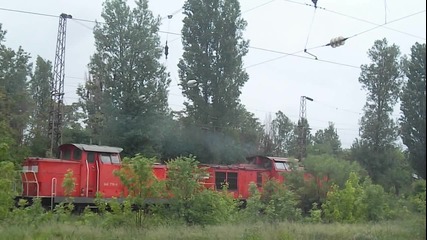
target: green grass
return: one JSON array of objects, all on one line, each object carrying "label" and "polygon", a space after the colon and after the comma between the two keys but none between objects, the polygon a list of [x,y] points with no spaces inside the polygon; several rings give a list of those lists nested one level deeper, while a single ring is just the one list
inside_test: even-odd
[{"label": "green grass", "polygon": [[226,224],[215,226],[194,226],[194,227],[174,225],[170,226],[161,226],[144,229],[133,227],[121,226],[104,228],[97,226],[87,226],[77,222],[65,223],[43,223],[39,225],[21,226],[23,225],[8,225],[4,224],[0,225],[0,239],[14,240],[63,239],[100,239],[104,240],[113,239],[141,239],[148,240],[181,239],[185,240],[190,239],[205,240],[212,239],[231,240],[235,239],[248,240],[274,239],[281,240],[340,240],[344,239],[357,240],[381,240],[379,239],[408,240],[426,239],[425,216],[413,216],[409,219],[392,221],[387,221],[376,223],[354,224],[328,224],[294,223],[285,222],[272,224],[267,223],[247,224]]}]

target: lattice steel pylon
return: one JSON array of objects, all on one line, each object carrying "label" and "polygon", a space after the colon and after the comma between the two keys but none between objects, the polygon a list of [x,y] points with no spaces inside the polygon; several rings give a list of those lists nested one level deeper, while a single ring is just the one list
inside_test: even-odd
[{"label": "lattice steel pylon", "polygon": [[56,49],[54,66],[53,77],[51,83],[51,101],[49,115],[49,132],[48,132],[51,143],[50,150],[50,155],[53,156],[57,155],[57,147],[61,144],[62,138],[62,130],[63,112],[62,114],[64,91],[65,65],[65,56],[66,34],[66,28],[67,20],[72,18],[73,16],[63,13],[59,17],[59,24],[58,29]]},{"label": "lattice steel pylon", "polygon": [[298,127],[299,131],[298,138],[298,159],[302,162],[304,158],[306,153],[306,145],[307,139],[305,125],[307,121],[306,110],[306,100],[313,101],[313,99],[309,97],[305,96],[301,96],[300,99],[300,107],[299,118]]}]

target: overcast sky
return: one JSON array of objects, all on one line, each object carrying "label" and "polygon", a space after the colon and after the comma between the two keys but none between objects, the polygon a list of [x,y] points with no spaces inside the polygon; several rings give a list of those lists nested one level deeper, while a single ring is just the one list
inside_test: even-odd
[{"label": "overcast sky", "polygon": [[[358,78],[360,74],[360,65],[369,63],[367,52],[376,40],[384,38],[400,47],[402,54],[408,54],[412,45],[416,42],[425,43],[426,35],[426,0],[318,0],[316,11],[310,0],[241,0],[242,17],[249,23],[243,37],[250,40],[249,54],[244,59],[244,65],[250,78],[242,89],[241,102],[264,123],[267,116],[281,110],[295,122],[299,119],[300,96],[309,96],[315,100],[307,103],[307,119],[314,132],[327,127],[329,121],[334,122],[344,148],[349,147],[358,135],[358,122],[362,114],[362,109],[366,101],[366,93],[361,88]],[[21,46],[32,56],[32,62],[38,56],[54,61],[58,24],[58,18],[18,12],[14,10],[46,14],[58,16],[62,13],[71,14],[75,19],[96,20],[101,21],[102,0],[41,0],[37,1],[19,0],[0,0],[0,21],[7,32],[5,45],[15,49]],[[169,100],[170,107],[175,110],[182,109],[184,99],[178,86],[177,63],[182,54],[182,47],[179,34],[181,29],[183,16],[181,10],[184,0],[150,0],[149,5],[155,16],[159,15],[163,18],[160,35],[163,43],[168,39],[169,51],[168,59],[161,58],[172,78]],[[77,101],[76,89],[78,85],[83,83],[90,57],[95,51],[92,30],[94,23],[68,19],[67,32],[65,94],[64,99],[67,104]],[[337,48],[319,47],[329,42],[331,38],[340,36],[350,37],[343,46]],[[319,60],[303,52],[305,48]],[[397,118],[399,114],[398,107],[392,117]],[[134,7],[134,1],[128,1],[130,5]],[[166,18],[170,14],[174,14],[172,19]]]}]

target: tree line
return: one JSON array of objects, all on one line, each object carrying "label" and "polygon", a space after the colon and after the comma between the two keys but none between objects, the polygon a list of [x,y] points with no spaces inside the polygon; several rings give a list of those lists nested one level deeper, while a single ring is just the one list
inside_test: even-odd
[{"label": "tree line", "polygon": [[[243,66],[243,59],[248,52],[249,40],[243,37],[247,22],[242,18],[239,0],[186,0],[183,7],[184,18],[181,39],[184,51],[178,63],[178,75],[185,101],[185,110],[179,113],[172,111],[168,104],[168,88],[171,82],[170,74],[160,60],[164,50],[159,38],[160,17],[153,14],[149,9],[148,0],[136,0],[133,9],[123,0],[105,0],[102,12],[103,23],[97,23],[93,30],[96,49],[89,61],[85,83],[77,88],[79,101],[63,107],[63,143],[71,142],[117,146],[124,147],[124,156],[133,156],[138,153],[164,161],[180,156],[194,155],[201,163],[233,163],[245,160],[246,156],[256,154],[271,155],[303,159],[322,155],[319,161],[332,158],[359,163],[367,172],[374,182],[396,193],[409,184],[413,175],[425,179],[426,143],[426,79],[425,74],[426,56],[425,43],[414,43],[410,55],[401,55],[399,47],[383,39],[377,40],[367,52],[370,62],[362,65],[359,80],[360,84],[367,94],[360,123],[360,135],[349,149],[343,149],[333,122],[328,127],[311,134],[307,118],[294,123],[281,110],[263,123],[240,102],[241,89],[250,78]],[[49,110],[51,98],[52,62],[39,56],[32,63],[30,54],[20,47],[16,50],[7,47],[5,40],[6,32],[0,27],[0,161],[13,161],[18,165],[25,156],[46,156],[49,148],[48,128]],[[392,118],[393,107],[400,101],[401,115],[398,120]],[[403,139],[404,149],[397,145],[398,138]],[[301,154],[301,137],[306,146]],[[196,87],[188,80],[197,80]]]}]

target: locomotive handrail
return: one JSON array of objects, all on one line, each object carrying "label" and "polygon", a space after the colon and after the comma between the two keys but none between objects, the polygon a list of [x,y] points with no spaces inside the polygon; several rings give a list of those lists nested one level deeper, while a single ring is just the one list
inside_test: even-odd
[{"label": "locomotive handrail", "polygon": [[88,161],[87,158],[85,162],[86,166],[86,197],[88,197],[89,181],[90,174],[89,171]]},{"label": "locomotive handrail", "polygon": [[57,180],[56,178],[52,178],[51,183],[51,210],[53,210],[54,200],[54,196],[56,196],[56,190]]},{"label": "locomotive handrail", "polygon": [[[31,183],[35,183],[36,185],[36,196],[39,197],[39,185],[37,177],[36,172],[31,170],[26,169],[21,171],[23,173],[25,180],[26,186],[27,184],[26,188],[27,192],[26,190],[27,197],[29,194],[29,184]],[[29,181],[26,173],[32,173],[34,176],[34,181]]]},{"label": "locomotive handrail", "polygon": [[96,165],[97,174],[96,179],[96,193],[100,192],[99,191],[99,178],[100,174],[99,165],[98,161],[95,161]]}]

